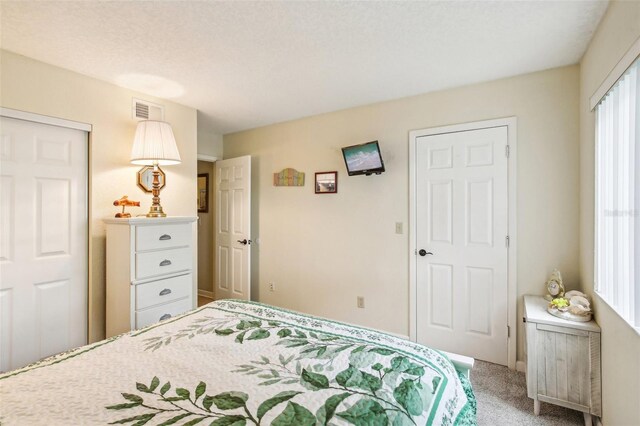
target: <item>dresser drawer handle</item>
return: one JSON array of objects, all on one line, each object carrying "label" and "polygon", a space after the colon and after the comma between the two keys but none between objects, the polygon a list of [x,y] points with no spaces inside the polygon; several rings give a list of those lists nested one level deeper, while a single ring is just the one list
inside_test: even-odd
[{"label": "dresser drawer handle", "polygon": [[169,260],[165,259],[166,260],[161,261],[159,265],[160,266],[167,266],[172,264],[173,263]]},{"label": "dresser drawer handle", "polygon": [[160,317],[160,321],[161,321],[171,318],[172,316],[172,315],[168,313],[166,314],[165,314]]},{"label": "dresser drawer handle", "polygon": [[158,294],[161,296],[167,295],[171,293],[173,291],[170,289],[164,289]]},{"label": "dresser drawer handle", "polygon": [[164,234],[159,237],[159,240],[163,241],[166,240],[171,240],[171,236],[167,234]]}]

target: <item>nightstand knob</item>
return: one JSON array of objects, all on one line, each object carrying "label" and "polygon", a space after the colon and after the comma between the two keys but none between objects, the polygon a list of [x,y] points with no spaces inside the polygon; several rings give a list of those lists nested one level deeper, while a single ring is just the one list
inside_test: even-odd
[{"label": "nightstand knob", "polygon": [[167,313],[168,314],[165,314],[160,317],[160,321],[162,321],[168,319],[172,317],[172,315]]},{"label": "nightstand knob", "polygon": [[164,234],[159,237],[159,240],[163,241],[166,240],[171,240],[171,236],[167,234]]},{"label": "nightstand knob", "polygon": [[171,293],[173,291],[170,289],[164,289],[158,294],[161,296],[167,295]]},{"label": "nightstand knob", "polygon": [[159,265],[160,266],[167,266],[172,264],[173,263],[169,260],[165,259],[166,260],[161,261]]}]

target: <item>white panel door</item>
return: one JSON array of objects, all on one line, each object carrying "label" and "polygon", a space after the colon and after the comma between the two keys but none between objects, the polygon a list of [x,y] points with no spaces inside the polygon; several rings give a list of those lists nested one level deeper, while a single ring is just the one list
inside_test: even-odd
[{"label": "white panel door", "polygon": [[251,238],[250,234],[251,206],[251,156],[244,156],[215,162],[216,212],[215,226],[216,232],[216,272],[214,296],[216,300],[230,298],[250,300],[250,250]]},{"label": "white panel door", "polygon": [[418,342],[438,349],[461,354],[503,365],[507,365],[507,280],[508,250],[506,244],[508,225],[507,159],[506,155],[507,127],[500,127],[418,137],[416,149],[416,242],[418,251],[416,265],[417,316],[416,329]]},{"label": "white panel door", "polygon": [[4,117],[0,117],[0,340],[0,370],[7,371],[86,343],[87,327],[88,222],[87,211],[88,140],[86,131],[77,130]]}]

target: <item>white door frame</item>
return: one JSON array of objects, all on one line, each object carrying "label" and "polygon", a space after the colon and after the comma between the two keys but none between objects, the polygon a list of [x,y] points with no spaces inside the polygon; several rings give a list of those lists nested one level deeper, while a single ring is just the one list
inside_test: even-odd
[{"label": "white door frame", "polygon": [[79,130],[90,133],[92,130],[92,125],[90,124],[73,121],[49,116],[32,113],[8,108],[0,107],[0,116],[8,118],[12,118],[43,124]]},{"label": "white door frame", "polygon": [[415,230],[416,226],[416,153],[417,141],[419,137],[506,126],[508,134],[508,148],[509,152],[508,163],[508,227],[509,245],[508,249],[507,322],[510,332],[508,340],[508,366],[511,370],[516,368],[517,333],[516,321],[517,299],[517,263],[516,259],[517,249],[516,181],[517,173],[517,117],[508,117],[503,118],[409,131],[409,215],[410,267],[409,275],[410,279],[409,298],[409,324],[410,340],[417,341],[417,281],[416,273],[417,269],[416,254],[417,247]]},{"label": "white door frame", "polygon": [[87,178],[86,187],[87,195],[86,199],[87,217],[87,276],[86,325],[86,341],[88,344],[91,340],[91,328],[92,322],[91,313],[92,285],[92,255],[93,251],[92,242],[92,213],[91,209],[92,197],[91,187],[92,181],[91,173],[92,145],[91,141],[92,125],[90,124],[44,115],[4,107],[0,107],[0,117],[10,118],[42,124],[78,130],[87,132]]},{"label": "white door frame", "polygon": [[[199,161],[208,162],[213,164],[220,159],[219,157],[197,153],[197,160]],[[196,286],[197,292],[197,296],[207,297],[205,298],[213,299],[214,295],[214,291],[200,290],[197,282]],[[216,227],[217,225],[215,219],[215,210],[212,212],[214,215],[214,219],[213,233],[210,237],[213,243],[215,243],[215,235],[217,231]],[[210,180],[209,184],[215,195],[215,168],[214,173]],[[211,259],[213,265],[216,265],[216,255],[215,244],[212,243],[213,251]],[[198,215],[196,227],[197,227],[196,240],[199,238],[200,234],[199,228],[200,224],[200,219]],[[214,272],[213,281],[213,288],[215,288],[215,274]],[[194,245],[197,249],[197,240]],[[196,308],[199,303],[196,299]],[[196,253],[195,255],[197,260],[198,253]],[[213,204],[214,204],[213,208],[215,208],[215,199]],[[198,281],[197,276],[195,281]]]}]

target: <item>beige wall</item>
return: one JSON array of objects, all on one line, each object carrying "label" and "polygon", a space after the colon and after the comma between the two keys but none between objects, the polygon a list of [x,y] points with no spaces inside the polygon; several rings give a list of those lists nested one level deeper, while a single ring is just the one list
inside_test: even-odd
[{"label": "beige wall", "polygon": [[628,49],[640,36],[640,2],[620,2],[614,1],[610,5],[581,62],[580,102],[581,206],[580,204],[581,244],[580,269],[583,289],[592,295],[595,303],[595,313],[602,332],[603,421],[605,425],[637,425],[640,420],[640,336],[593,292],[594,274],[594,212],[594,152],[595,114],[589,110],[589,99]]},{"label": "beige wall", "polygon": [[208,212],[198,212],[199,219],[198,224],[198,289],[210,292],[213,292],[214,262],[213,258],[214,242],[214,218],[215,208],[213,196],[214,196],[213,186],[214,182],[214,162],[197,161],[197,168],[198,174],[209,173],[209,201]]},{"label": "beige wall", "polygon": [[5,51],[1,51],[1,93],[0,106],[92,124],[93,128],[90,140],[90,229],[90,247],[89,332],[90,342],[104,338],[105,292],[105,232],[102,218],[113,216],[118,211],[111,203],[126,193],[131,199],[142,201],[142,207],[130,209],[133,215],[146,213],[151,202],[150,194],[143,193],[136,185],[136,173],[140,166],[130,165],[129,159],[136,123],[131,117],[132,96],[165,105],[165,119],[172,124],[182,161],[180,165],[163,167],[168,182],[161,194],[163,208],[170,215],[183,215],[196,216],[196,173],[197,127],[196,110],[164,100],[158,99],[125,89],[82,75]]},{"label": "beige wall", "polygon": [[[408,235],[408,134],[410,130],[517,115],[518,123],[518,244],[518,318],[522,317],[521,294],[543,294],[544,281],[555,266],[561,270],[570,289],[578,285],[578,254],[579,162],[578,123],[579,67],[571,66],[507,79],[336,112],[224,136],[224,159],[249,154],[252,158],[253,239],[260,239],[253,247],[253,298],[263,302],[402,334],[408,335],[409,240]],[[347,176],[339,147],[378,139],[380,143],[387,171],[379,176]],[[304,188],[272,187],[272,173],[291,166],[308,174]],[[315,195],[312,184],[314,172],[338,170],[338,195]],[[365,296],[366,309],[356,309],[356,296]],[[395,235],[395,222],[404,222],[404,235]],[[522,335],[519,331],[518,358],[522,359]],[[268,292],[268,282],[276,283],[276,292]]]}]

